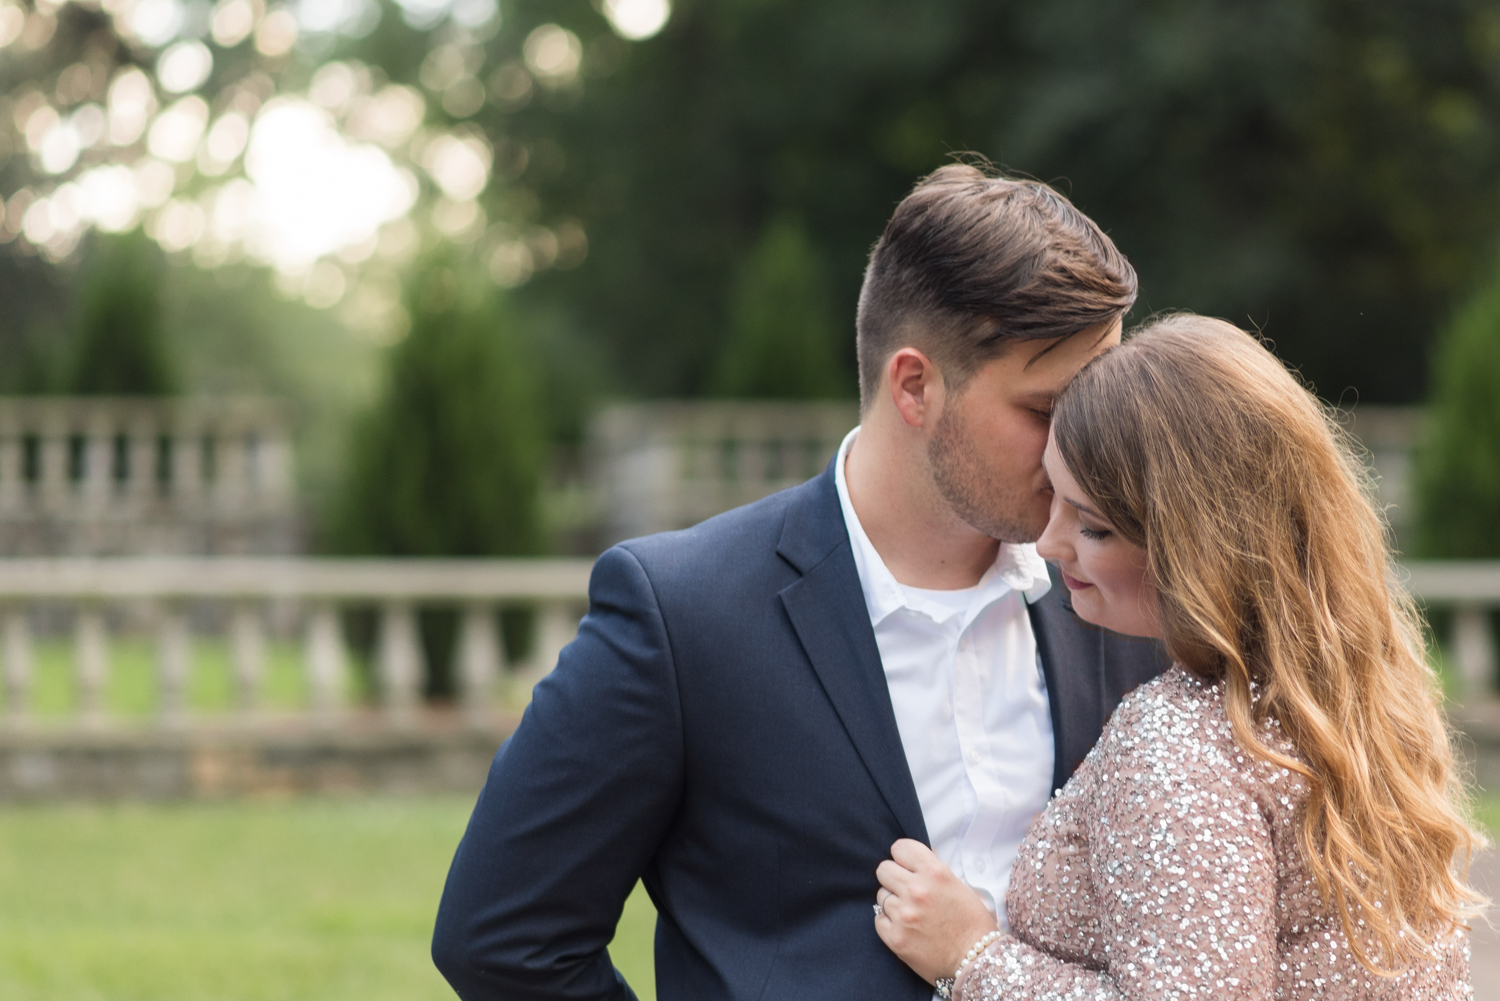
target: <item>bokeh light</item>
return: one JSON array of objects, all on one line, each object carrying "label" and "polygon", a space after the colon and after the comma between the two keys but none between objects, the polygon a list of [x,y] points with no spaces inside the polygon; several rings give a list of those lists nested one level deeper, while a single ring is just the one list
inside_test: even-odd
[{"label": "bokeh light", "polygon": [[602,10],[611,26],[621,37],[634,41],[647,39],[660,32],[669,19],[671,11],[670,0],[604,0]]},{"label": "bokeh light", "polygon": [[213,56],[207,46],[197,41],[183,41],[175,44],[166,49],[158,60],[156,70],[158,79],[163,89],[169,93],[178,94],[195,90],[208,80],[213,68]]},{"label": "bokeh light", "polygon": [[19,38],[25,26],[26,20],[25,12],[19,7],[8,3],[0,6],[0,48],[6,48]]},{"label": "bokeh light", "polygon": [[[486,108],[507,112],[526,106],[538,88],[576,91],[586,49],[574,31],[548,22],[521,34],[521,45],[502,55],[489,46],[502,17],[497,0],[396,0],[401,18],[432,32],[427,51],[406,81],[352,58],[322,59],[334,36],[364,35],[380,21],[380,0],[98,0],[123,45],[115,59],[88,48],[49,76],[11,92],[7,109],[31,182],[0,197],[0,243],[23,238],[22,248],[58,261],[74,251],[88,228],[120,233],[141,225],[163,248],[207,268],[244,260],[273,267],[284,292],[322,307],[375,300],[362,290],[364,268],[404,268],[431,238],[471,247],[500,285],[519,285],[544,268],[566,268],[584,257],[587,242],[576,222],[547,227],[532,223],[534,194],[522,187],[492,203],[481,199],[494,180],[512,186],[530,169],[560,170],[562,152],[549,140],[524,140],[495,130]],[[23,52],[46,44],[57,25],[50,2],[33,11],[15,0],[0,0],[0,44]],[[670,9],[665,2],[617,0],[602,7],[619,34],[637,38],[661,29]]]},{"label": "bokeh light", "polygon": [[544,24],[533,30],[524,42],[523,53],[527,66],[536,77],[549,84],[559,84],[571,81],[578,73],[583,53],[580,41],[574,33],[555,24]]},{"label": "bokeh light", "polygon": [[309,102],[293,98],[277,98],[263,109],[252,127],[244,166],[255,190],[252,219],[243,237],[247,250],[258,259],[289,272],[302,269],[348,245],[374,237],[382,224],[403,217],[416,201],[416,178],[396,167],[384,150],[370,144],[351,142],[339,133],[329,112]]},{"label": "bokeh light", "polygon": [[250,36],[261,13],[260,7],[249,0],[221,0],[214,9],[211,24],[211,34],[215,44],[225,48],[231,48],[237,46]]},{"label": "bokeh light", "polygon": [[293,14],[284,7],[269,12],[260,23],[255,34],[256,49],[263,55],[270,57],[277,57],[285,55],[290,52],[297,40],[299,32],[298,22]]}]

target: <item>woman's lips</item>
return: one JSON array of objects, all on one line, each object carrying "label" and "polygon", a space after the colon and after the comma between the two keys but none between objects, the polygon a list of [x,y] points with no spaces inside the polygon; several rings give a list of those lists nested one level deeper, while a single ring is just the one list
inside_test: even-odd
[{"label": "woman's lips", "polygon": [[1064,571],[1059,571],[1066,587],[1070,590],[1075,591],[1094,586],[1093,584],[1079,580],[1070,576]]}]

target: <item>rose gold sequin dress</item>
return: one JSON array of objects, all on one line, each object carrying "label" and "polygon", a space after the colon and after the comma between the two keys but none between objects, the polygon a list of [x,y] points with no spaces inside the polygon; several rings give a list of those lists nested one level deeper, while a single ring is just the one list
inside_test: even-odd
[{"label": "rose gold sequin dress", "polygon": [[[962,1001],[1073,999],[1104,1001],[1327,999],[1331,1001],[1429,1001],[1470,998],[1467,935],[1459,931],[1435,943],[1436,957],[1396,978],[1376,978],[1355,960],[1336,916],[1323,906],[1296,842],[1295,817],[1306,790],[1299,776],[1250,756],[1234,741],[1222,704],[1221,690],[1175,668],[1131,694],[1117,709],[1092,753],[1031,827],[1013,869],[1006,902],[1011,931],[968,966],[953,992]],[[1290,744],[1272,729],[1267,738],[1290,754]]]}]

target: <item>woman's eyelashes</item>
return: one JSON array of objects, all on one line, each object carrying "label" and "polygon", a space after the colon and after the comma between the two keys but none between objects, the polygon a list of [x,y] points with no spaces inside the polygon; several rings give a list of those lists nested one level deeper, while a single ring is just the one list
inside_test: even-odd
[{"label": "woman's eyelashes", "polygon": [[1085,538],[1096,541],[1104,539],[1112,534],[1110,530],[1104,529],[1094,529],[1081,522],[1079,524],[1080,532]]}]

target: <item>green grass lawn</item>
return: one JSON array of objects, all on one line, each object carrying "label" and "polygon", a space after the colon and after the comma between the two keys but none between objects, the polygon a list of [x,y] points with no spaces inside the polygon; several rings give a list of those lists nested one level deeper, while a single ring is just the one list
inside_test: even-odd
[{"label": "green grass lawn", "polygon": [[[471,800],[452,798],[304,800],[206,805],[13,807],[0,812],[0,998],[10,1001],[421,1001],[454,997],[428,958],[432,922],[446,870],[469,813]],[[655,913],[639,888],[629,904],[611,954],[643,999],[655,999],[650,955]]]},{"label": "green grass lawn", "polygon": [[[0,999],[11,1001],[432,1001],[454,998],[427,955],[431,926],[444,875],[471,808],[470,798],[298,799],[162,806],[25,806],[0,809]],[[610,954],[642,999],[655,1001],[651,950],[655,912],[639,887],[627,907]],[[1500,838],[1500,795],[1480,799],[1479,818]]]}]

